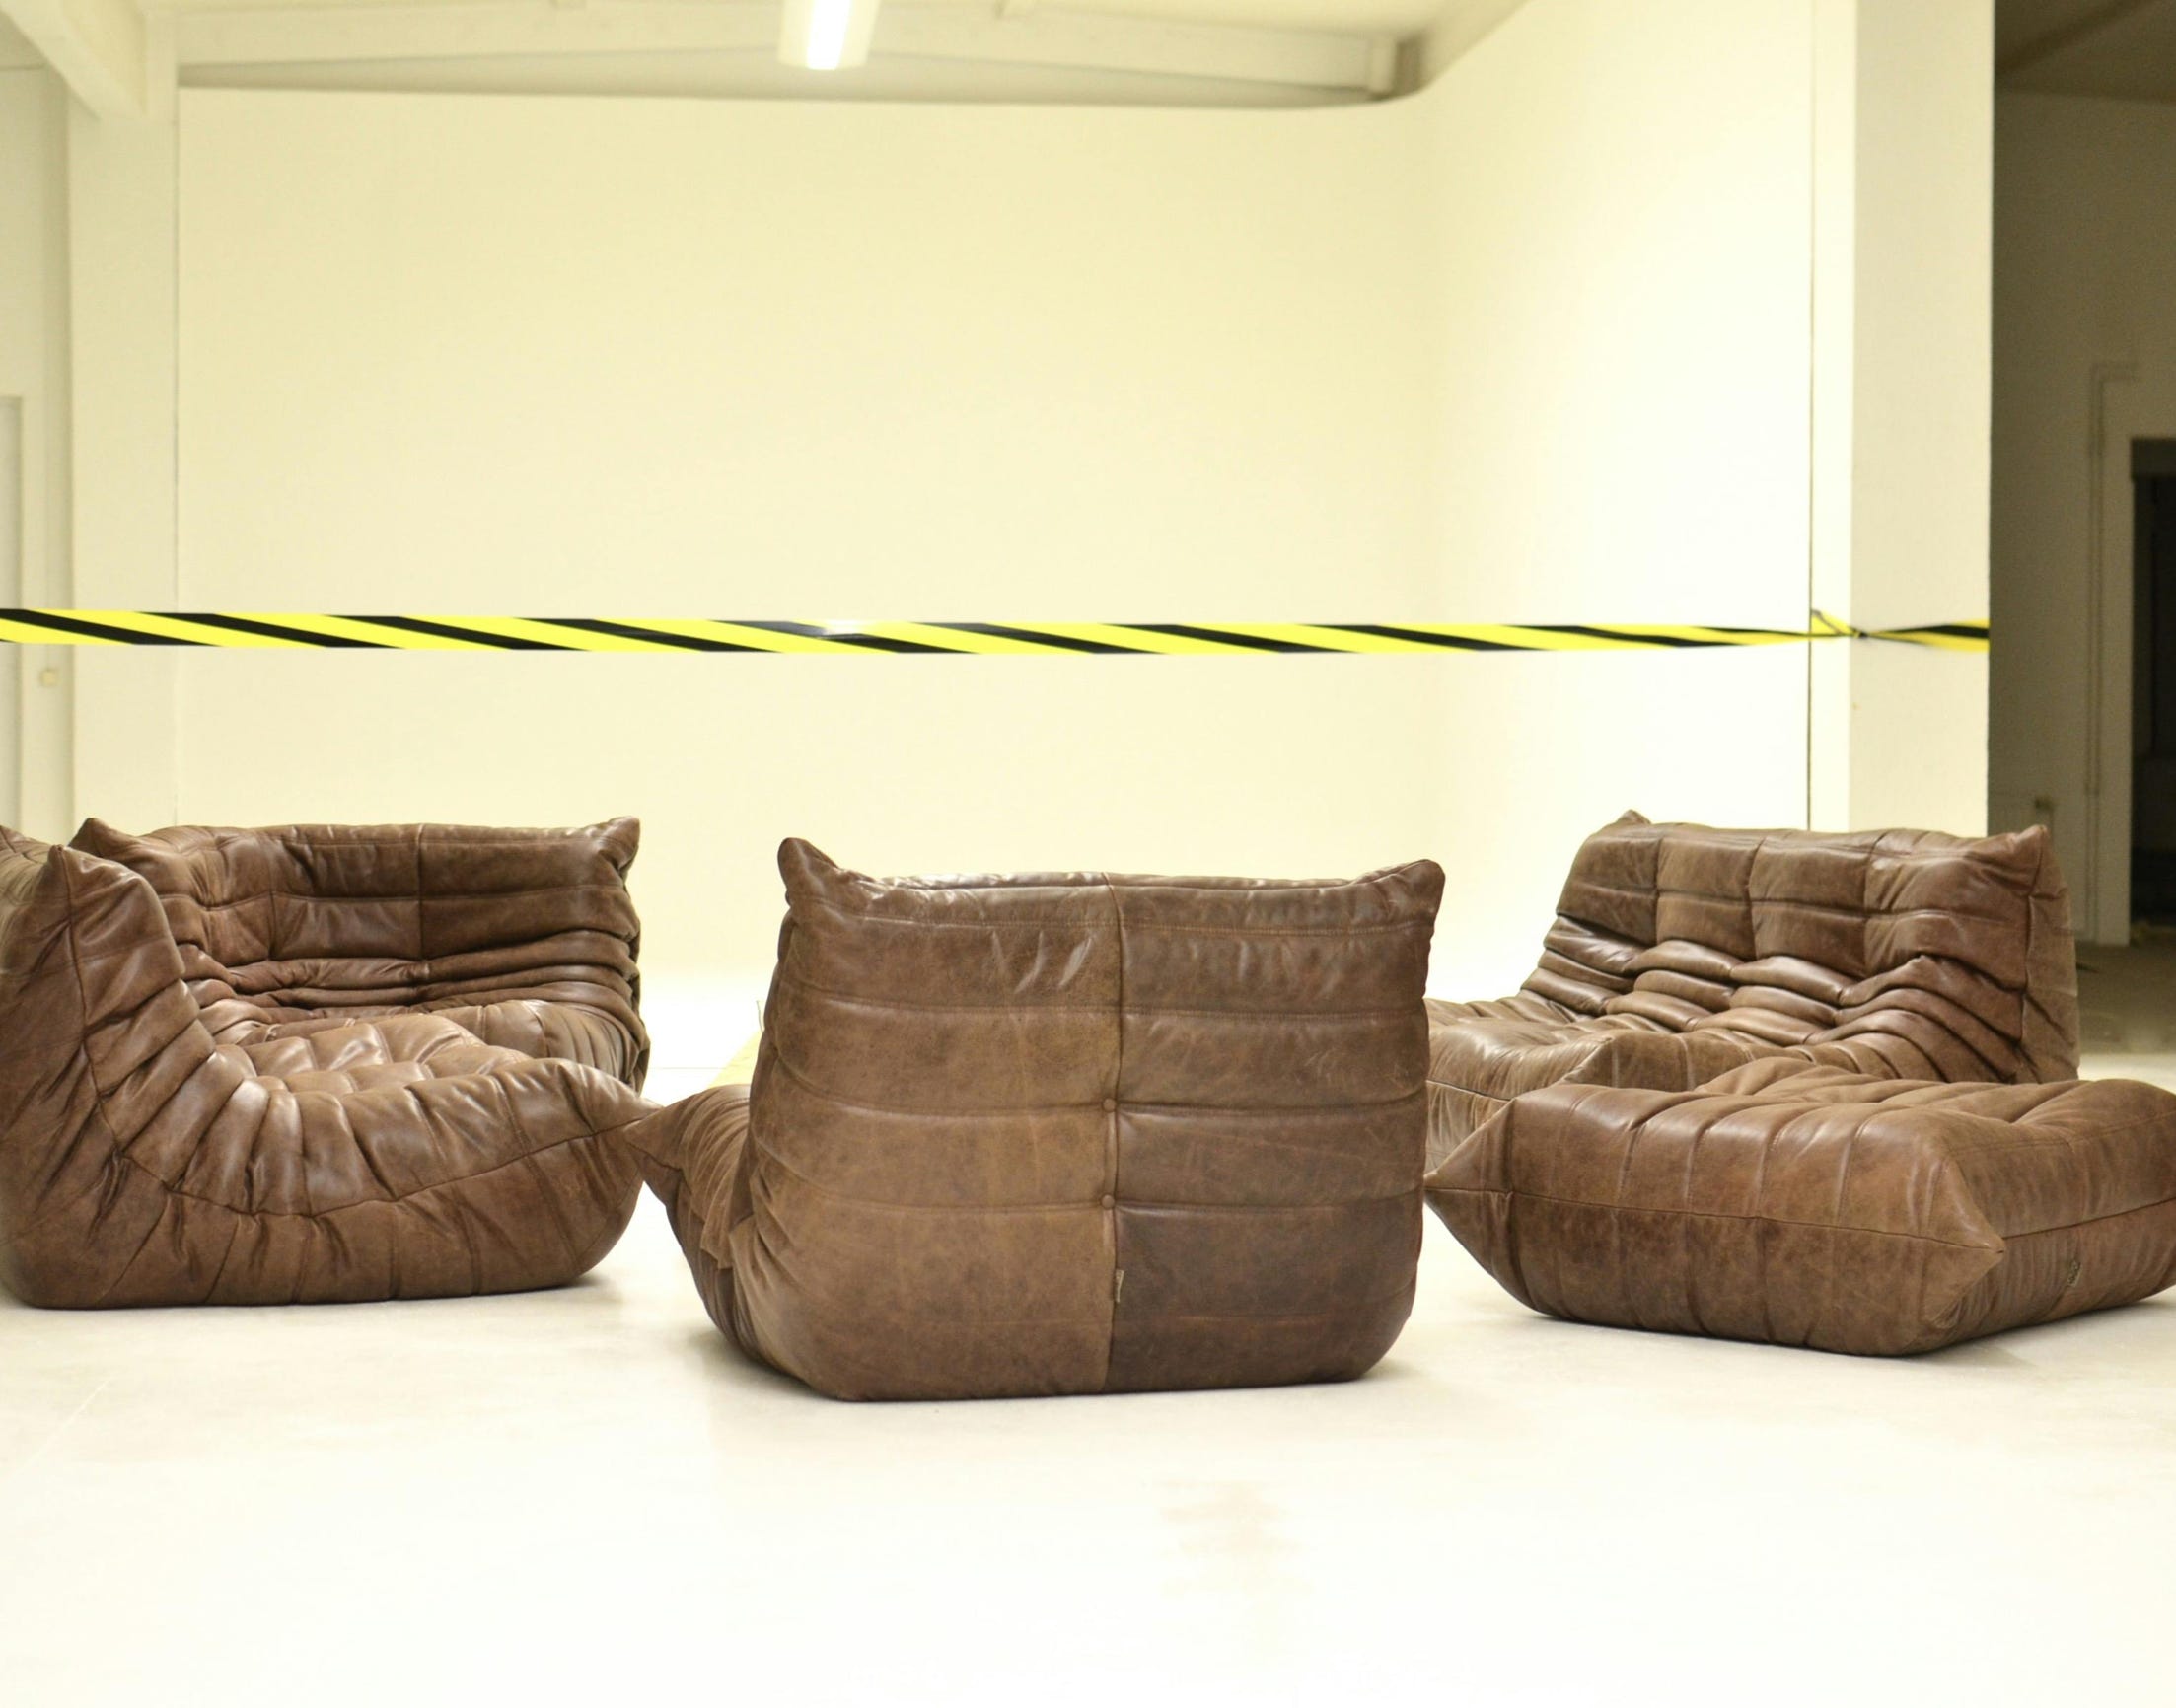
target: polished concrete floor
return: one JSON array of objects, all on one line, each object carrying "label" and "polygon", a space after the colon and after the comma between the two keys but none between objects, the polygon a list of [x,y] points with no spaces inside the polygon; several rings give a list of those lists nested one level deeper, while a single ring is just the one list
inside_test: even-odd
[{"label": "polished concrete floor", "polygon": [[[1391,1358],[1345,1388],[967,1405],[838,1406],[739,1361],[706,1324],[654,1204],[590,1280],[556,1295],[319,1310],[45,1315],[0,1302],[0,1704],[204,1703],[1279,1703],[2112,1705],[2176,1703],[2176,1298],[1898,1363],[1567,1326],[1523,1312],[1431,1224],[1418,1310]],[[2176,953],[2156,948],[2087,958],[2090,1069],[2176,1078]],[[711,1077],[690,1068],[653,1088],[672,1098]]]},{"label": "polished concrete floor", "polygon": [[2176,932],[2150,929],[2133,946],[2118,948],[2083,946],[2079,953],[2080,1034],[2083,1072],[2093,1077],[2137,1077],[2176,1089]]}]

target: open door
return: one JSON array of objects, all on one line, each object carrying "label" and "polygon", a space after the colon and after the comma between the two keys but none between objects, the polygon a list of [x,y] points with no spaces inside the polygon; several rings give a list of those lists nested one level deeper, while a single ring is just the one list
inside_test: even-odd
[{"label": "open door", "polygon": [[2133,447],[2135,571],[2132,690],[2133,767],[2131,852],[2131,910],[2134,920],[2176,927],[2176,440],[2138,440]]}]

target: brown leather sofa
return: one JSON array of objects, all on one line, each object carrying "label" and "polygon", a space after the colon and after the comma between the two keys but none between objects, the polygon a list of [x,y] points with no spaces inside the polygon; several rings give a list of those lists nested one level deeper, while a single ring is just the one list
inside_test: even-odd
[{"label": "brown leather sofa", "polygon": [[[653,1107],[634,1091],[645,1047],[634,1006],[634,916],[622,884],[636,829],[628,820],[575,832],[470,830],[439,826],[168,832],[138,841],[90,824],[78,840],[125,854],[131,864],[0,831],[0,1282],[30,1304],[62,1307],[326,1302],[509,1291],[562,1284],[596,1264],[624,1229],[640,1186],[635,1160],[612,1135]],[[614,1071],[551,1053],[561,1045]]]},{"label": "brown leather sofa", "polygon": [[1430,1001],[1430,1166],[1438,1164],[1510,1099],[1559,1082],[1687,1091],[1748,1062],[1773,1057],[1897,1079],[2029,1083],[2069,1079],[2078,1062],[2075,963],[2066,890],[2044,828],[1969,841],[1921,830],[1829,834],[1657,823],[1631,813],[1588,838],[1576,855],[1537,968],[1512,998],[1469,1003]]},{"label": "brown leather sofa", "polygon": [[1427,1178],[1429,1203],[1478,1260],[1523,1304],[1569,1320],[1872,1354],[1906,1354],[2142,1299],[2176,1283],[2176,1095],[2129,1080],[2014,1085],[1904,1081],[1772,1057],[1734,1070],[1692,1092],[1561,1084],[1515,1098],[1459,1146]]},{"label": "brown leather sofa", "polygon": [[780,849],[789,905],[753,1087],[703,1093],[630,1129],[718,1327],[754,1356],[838,1398],[960,1398],[1294,1383],[1358,1377],[1387,1351],[1410,1313],[1418,1253],[1426,1028],[1421,991],[1443,874],[1429,861],[1326,885],[1064,874],[885,882],[839,869],[804,842]]}]

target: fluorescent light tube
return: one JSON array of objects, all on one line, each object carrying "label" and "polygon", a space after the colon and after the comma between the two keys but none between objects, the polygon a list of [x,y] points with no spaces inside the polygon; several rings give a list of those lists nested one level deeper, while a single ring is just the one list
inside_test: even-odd
[{"label": "fluorescent light tube", "polygon": [[785,0],[778,57],[787,64],[825,72],[859,65],[866,61],[880,0]]}]

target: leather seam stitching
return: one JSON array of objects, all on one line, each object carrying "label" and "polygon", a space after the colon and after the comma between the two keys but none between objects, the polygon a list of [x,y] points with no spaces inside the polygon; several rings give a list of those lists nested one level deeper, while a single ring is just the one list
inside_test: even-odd
[{"label": "leather seam stitching", "polygon": [[[818,906],[861,922],[929,930],[992,930],[1069,928],[1086,933],[1104,929],[1107,922],[1087,917],[1053,916],[993,917],[986,919],[930,919],[860,911],[822,897],[801,897],[797,903]],[[1339,939],[1365,934],[1384,934],[1433,928],[1428,920],[1414,919],[1363,925],[1312,927],[1243,926],[1222,927],[1152,921],[1127,922],[1129,928],[1150,931],[1244,938],[1274,936]]]},{"label": "leather seam stitching", "polygon": [[[816,996],[854,1005],[923,1013],[1110,1013],[1111,1002],[1031,1002],[1018,999],[985,1003],[933,1003],[860,995],[781,973],[773,980]],[[1122,999],[1118,1011],[1123,1015],[1155,1015],[1259,1021],[1295,1021],[1406,1019],[1412,1013],[1408,1005],[1313,1010],[1221,1009],[1124,1004]]]}]

